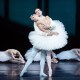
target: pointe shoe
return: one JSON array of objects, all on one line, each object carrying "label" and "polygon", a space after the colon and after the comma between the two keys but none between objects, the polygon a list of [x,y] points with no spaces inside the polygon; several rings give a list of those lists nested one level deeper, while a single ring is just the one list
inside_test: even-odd
[{"label": "pointe shoe", "polygon": [[52,70],[50,70],[48,72],[50,78],[52,75]]},{"label": "pointe shoe", "polygon": [[47,75],[44,73],[40,73],[41,78],[42,77],[46,77]]}]

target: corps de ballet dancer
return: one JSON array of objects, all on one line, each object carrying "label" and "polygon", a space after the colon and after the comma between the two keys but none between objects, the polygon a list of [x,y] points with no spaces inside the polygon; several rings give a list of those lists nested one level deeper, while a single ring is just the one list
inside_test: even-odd
[{"label": "corps de ballet dancer", "polygon": [[25,61],[21,54],[18,50],[14,49],[7,49],[9,50],[1,51],[0,52],[0,62],[7,62],[8,61],[14,63],[20,63],[24,64],[25,62]]},{"label": "corps de ballet dancer", "polygon": [[57,54],[56,57],[57,58],[60,60],[75,60],[80,61],[80,49],[78,48],[74,48],[74,49],[63,51]]},{"label": "corps de ballet dancer", "polygon": [[[47,56],[46,57],[49,70],[49,76],[52,76],[51,62],[51,58],[52,50],[58,49],[64,47],[67,43],[67,37],[68,39],[67,32],[65,30],[64,25],[58,20],[53,20],[48,16],[43,16],[43,18],[42,18],[35,14],[34,13],[31,17],[31,20],[35,21],[34,22],[34,27],[35,31],[30,32],[29,37],[29,39],[31,43],[34,47],[32,51],[34,51],[35,48],[40,50],[43,51],[45,51],[45,53]],[[23,69],[21,73],[21,74],[25,72],[23,71],[25,71],[27,67],[26,68],[27,64],[26,64]],[[42,52],[40,53],[44,54]],[[31,55],[30,53],[29,55]]]}]

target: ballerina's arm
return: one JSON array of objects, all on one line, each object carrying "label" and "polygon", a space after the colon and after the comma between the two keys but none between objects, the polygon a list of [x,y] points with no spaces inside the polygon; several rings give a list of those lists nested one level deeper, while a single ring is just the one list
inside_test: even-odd
[{"label": "ballerina's arm", "polygon": [[47,28],[49,28],[51,23],[50,18],[49,16],[46,16],[44,20],[45,24],[46,24]]},{"label": "ballerina's arm", "polygon": [[[42,21],[39,21],[36,23],[38,27],[41,31],[45,32],[47,36],[58,35],[60,33],[56,32],[52,32],[51,30],[47,30],[43,28],[45,26]],[[49,25],[49,27],[50,27],[50,26]]]},{"label": "ballerina's arm", "polygon": [[43,28],[44,25],[39,22],[37,22],[37,25],[40,30],[44,32],[49,33],[50,31],[51,30],[47,30]]},{"label": "ballerina's arm", "polygon": [[80,49],[72,49],[75,54],[79,57],[80,57]]},{"label": "ballerina's arm", "polygon": [[20,59],[15,57],[14,55],[14,51],[12,50],[7,50],[7,51],[10,55],[12,58],[12,60],[20,60]]}]

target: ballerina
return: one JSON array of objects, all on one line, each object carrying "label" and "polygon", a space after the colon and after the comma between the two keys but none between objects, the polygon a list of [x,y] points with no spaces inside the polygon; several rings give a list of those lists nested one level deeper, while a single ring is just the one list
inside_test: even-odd
[{"label": "ballerina", "polygon": [[0,62],[7,62],[7,61],[15,63],[20,63],[24,64],[25,62],[25,61],[21,54],[18,50],[14,49],[9,49],[5,51],[0,51]]},{"label": "ballerina", "polygon": [[[30,49],[26,52],[25,57],[27,61],[23,69],[20,74],[20,76],[23,76],[24,72],[26,71],[28,67],[32,62],[33,60],[36,61],[40,61],[40,76],[48,76],[44,73],[45,59],[46,57],[45,50],[41,50],[34,47]],[[45,16],[42,16],[42,11],[39,10],[41,9],[37,9],[36,8],[35,13],[42,18],[43,17]],[[42,54],[39,53],[38,55],[39,50],[41,53]],[[35,28],[35,30],[36,30],[36,29]]]},{"label": "ballerina", "polygon": [[74,48],[74,49],[63,51],[56,55],[56,59],[57,58],[60,60],[76,60],[80,61],[80,49],[78,48]]},{"label": "ballerina", "polygon": [[[51,62],[51,58],[52,50],[58,49],[64,47],[67,43],[67,37],[68,39],[67,32],[65,30],[64,25],[58,20],[53,20],[48,16],[44,17],[46,16],[42,16],[42,18],[35,14],[31,16],[31,20],[35,21],[34,22],[34,27],[35,31],[30,32],[29,37],[29,39],[31,43],[33,46],[33,48],[29,50],[30,51],[26,54],[25,54],[28,59],[27,63],[25,65],[22,71],[21,72],[20,76],[24,75],[23,74],[31,63],[32,63],[32,61],[36,55],[39,49],[40,50],[45,52],[43,53],[47,53],[47,57],[46,57],[48,65],[49,71],[49,76],[52,76]],[[28,55],[29,56],[33,56],[32,58],[30,57],[30,59],[29,60]],[[28,53],[30,52],[33,51],[33,53],[29,54]],[[45,63],[45,59],[43,59],[44,61]],[[31,59],[31,61],[28,61],[30,60]]]},{"label": "ballerina", "polygon": [[49,69],[49,74],[51,75],[48,76],[51,76],[53,74],[50,74],[51,73],[52,73],[51,65],[50,61],[51,63],[51,56],[52,50],[58,49],[64,47],[67,43],[67,37],[68,39],[67,32],[66,33],[65,29],[63,25],[60,21],[56,20],[52,20],[49,16],[47,16],[43,18],[42,19],[35,14],[31,16],[31,19],[35,21],[34,26],[36,30],[30,33],[29,36],[30,41],[34,47],[39,49],[46,50],[47,55],[46,59],[47,57],[47,63],[50,63],[48,65]]}]

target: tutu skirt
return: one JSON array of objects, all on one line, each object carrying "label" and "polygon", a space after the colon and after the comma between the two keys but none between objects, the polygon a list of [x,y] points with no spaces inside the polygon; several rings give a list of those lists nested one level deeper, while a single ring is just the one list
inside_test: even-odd
[{"label": "tutu skirt", "polygon": [[0,61],[3,62],[10,60],[11,58],[8,53],[4,51],[0,51]]},{"label": "tutu skirt", "polygon": [[[64,26],[60,21],[56,20],[52,20],[51,25],[51,26],[55,28],[51,31],[54,32],[58,32],[59,34],[59,35],[45,36],[41,34],[44,32],[40,33],[38,27],[37,30],[33,31],[30,32],[28,38],[29,36],[29,39],[31,43],[35,48],[43,50],[53,50],[58,49],[64,47],[67,43],[67,37],[68,39],[67,32],[65,30]],[[34,26],[36,26],[35,24]]]},{"label": "tutu skirt", "polygon": [[61,60],[67,60],[74,59],[78,59],[77,55],[71,50],[66,50],[68,51],[63,51],[58,54],[57,53],[57,58]]},{"label": "tutu skirt", "polygon": [[[26,60],[34,57],[33,61],[34,60],[35,61],[40,61],[41,59],[41,52],[37,50],[37,49],[32,47],[32,48],[29,49],[25,54],[26,55],[24,55]],[[35,58],[34,56],[35,54]]]}]

